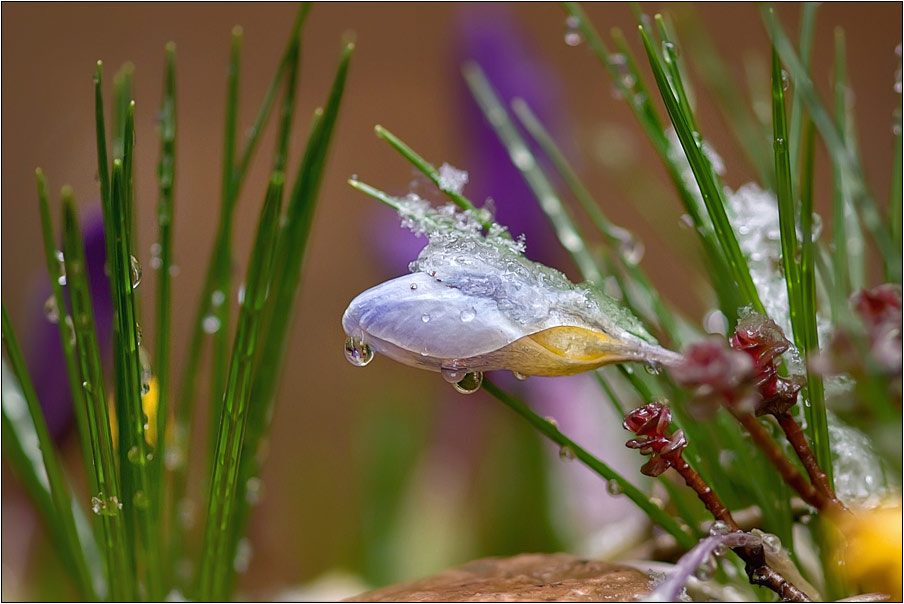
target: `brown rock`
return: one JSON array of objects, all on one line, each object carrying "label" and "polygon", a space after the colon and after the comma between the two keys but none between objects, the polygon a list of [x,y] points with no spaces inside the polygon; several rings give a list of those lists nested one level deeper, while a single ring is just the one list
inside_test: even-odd
[{"label": "brown rock", "polygon": [[573,602],[632,601],[650,591],[650,577],[638,570],[605,562],[586,560],[564,553],[551,554],[523,554],[510,558],[486,558],[474,561],[427,578],[391,586],[368,592],[347,600],[353,602],[551,602],[556,601]]}]

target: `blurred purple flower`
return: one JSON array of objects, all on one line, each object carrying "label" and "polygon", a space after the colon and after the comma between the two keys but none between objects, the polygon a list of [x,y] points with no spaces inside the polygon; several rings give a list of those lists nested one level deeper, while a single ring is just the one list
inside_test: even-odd
[{"label": "blurred purple flower", "polygon": [[[30,335],[25,344],[28,367],[51,435],[56,439],[62,438],[71,426],[74,418],[72,400],[58,325],[51,323],[45,313],[45,302],[51,294],[50,285],[45,283],[37,290],[30,317]],[[112,323],[113,313],[110,289],[104,270],[106,256],[103,223],[99,210],[91,210],[85,213],[82,223],[86,262],[102,361],[109,367],[112,350]]]}]

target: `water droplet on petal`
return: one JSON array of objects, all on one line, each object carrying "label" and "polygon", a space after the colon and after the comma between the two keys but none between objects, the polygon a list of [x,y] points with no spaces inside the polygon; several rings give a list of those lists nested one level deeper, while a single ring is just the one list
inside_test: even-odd
[{"label": "water droplet on petal", "polygon": [[528,379],[530,376],[516,371],[512,371],[513,375],[516,379],[520,381],[524,381]]},{"label": "water droplet on petal", "polygon": [[59,310],[57,305],[55,296],[51,295],[45,302],[43,310],[45,316],[50,323],[58,324],[59,318]]},{"label": "water droplet on petal", "polygon": [[712,334],[725,335],[728,328],[728,319],[719,309],[715,309],[706,314],[703,320],[703,327],[706,332]]},{"label": "water droplet on petal", "polygon": [[468,308],[463,310],[462,310],[460,314],[460,318],[462,322],[470,322],[476,317],[476,313],[473,308]]},{"label": "water droplet on petal", "polygon": [[137,288],[141,281],[142,275],[141,267],[139,262],[134,256],[130,256],[131,281],[131,285],[133,289]]},{"label": "water droplet on petal", "polygon": [[724,535],[728,535],[731,531],[731,527],[725,522],[721,520],[716,520],[711,526],[709,530],[709,534],[713,536]]},{"label": "water droplet on petal", "polygon": [[768,554],[776,555],[780,553],[782,548],[782,544],[780,539],[776,534],[767,533],[762,536],[762,540],[765,552]]},{"label": "water droplet on petal", "polygon": [[644,364],[644,368],[647,373],[651,375],[659,375],[661,371],[661,367],[655,363]]},{"label": "water droplet on petal", "polygon": [[428,313],[424,313],[421,317],[422,322],[427,323],[429,322],[431,318],[429,314]]},{"label": "water droplet on petal", "polygon": [[373,349],[368,345],[362,341],[350,335],[345,342],[345,356],[350,363],[356,366],[365,366],[373,359],[374,355]]},{"label": "water droplet on petal", "polygon": [[729,549],[724,543],[720,543],[714,548],[713,553],[717,557],[723,557],[728,554]]},{"label": "water droplet on petal", "polygon": [[471,372],[465,374],[463,378],[458,382],[453,384],[454,389],[461,394],[471,394],[480,389],[483,379],[483,372]]},{"label": "water droplet on petal", "polygon": [[448,383],[455,384],[462,380],[468,371],[460,369],[447,367],[442,367],[440,372],[443,379]]},{"label": "water droplet on petal", "polygon": [[418,287],[416,283],[412,283],[410,286],[410,290],[415,291],[413,290],[417,290]]},{"label": "water droplet on petal", "polygon": [[559,456],[561,460],[566,461],[570,461],[575,458],[575,454],[573,450],[570,446],[566,445],[559,448]]}]

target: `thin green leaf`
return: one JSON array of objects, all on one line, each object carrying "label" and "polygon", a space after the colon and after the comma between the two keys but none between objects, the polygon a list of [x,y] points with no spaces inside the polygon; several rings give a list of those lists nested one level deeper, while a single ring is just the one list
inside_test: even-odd
[{"label": "thin green leaf", "polygon": [[485,379],[483,383],[484,389],[527,421],[536,429],[560,447],[567,450],[590,469],[608,481],[613,481],[625,495],[644,511],[651,520],[673,536],[681,547],[688,549],[696,544],[696,539],[681,529],[677,522],[649,499],[644,493],[607,465],[586,451],[559,431],[553,423],[539,416],[524,403],[502,390],[492,382]]},{"label": "thin green leaf", "polygon": [[801,232],[800,290],[801,322],[804,332],[802,351],[805,365],[807,369],[807,394],[808,402],[805,406],[807,421],[806,431],[814,445],[817,461],[832,485],[833,473],[822,376],[811,369],[810,359],[819,354],[819,345],[816,321],[817,314],[816,295],[815,260],[816,246],[813,240],[814,164],[815,131],[809,122],[805,124],[804,169],[801,190],[800,228]]},{"label": "thin green leaf", "polygon": [[[23,451],[25,447],[37,445],[40,452],[40,466],[30,465],[35,479],[42,482],[41,468],[49,490],[50,509],[43,511],[51,513],[45,519],[50,527],[56,544],[61,548],[60,554],[82,595],[88,599],[94,599],[94,591],[91,576],[74,520],[71,497],[64,472],[50,434],[23,356],[4,305],[2,309],[2,335],[6,351],[15,379],[14,383],[7,384],[7,379],[3,380],[3,418],[8,420],[17,413],[24,415],[23,400],[30,418],[36,443],[27,444],[22,440],[26,433],[17,435]],[[20,466],[20,470],[27,470],[27,466]],[[13,408],[14,403],[18,403],[18,409]],[[19,387],[17,393],[16,382]]]},{"label": "thin green leaf", "polygon": [[554,188],[536,161],[531,151],[513,123],[495,91],[478,65],[471,63],[464,66],[463,73],[472,94],[487,120],[507,149],[513,164],[518,169],[538,200],[541,208],[550,220],[561,244],[571,255],[584,278],[588,281],[598,284],[602,283],[602,276],[592,255]]},{"label": "thin green leaf", "polygon": [[880,253],[886,280],[900,282],[902,271],[902,256],[894,245],[890,231],[868,187],[859,156],[844,140],[826,109],[793,46],[770,8],[764,6],[762,12],[774,45],[789,73],[811,118],[818,129],[834,162],[844,171],[844,177],[849,179],[853,197],[866,227],[869,231]]},{"label": "thin green leaf", "polygon": [[[251,399],[256,402],[249,412],[239,476],[237,500],[244,503],[248,481],[257,475],[260,468],[259,446],[268,431],[275,405],[276,393],[282,369],[293,313],[294,303],[298,295],[306,249],[331,141],[345,87],[350,59],[354,50],[354,43],[349,41],[344,44],[339,64],[325,109],[316,111],[304,154],[298,168],[284,218],[280,226],[265,321],[261,336],[262,346],[252,388]],[[239,508],[233,539],[234,547],[243,531],[249,507],[245,505]]]},{"label": "thin green leaf", "polygon": [[218,421],[219,429],[207,508],[207,521],[200,562],[199,598],[205,601],[226,599],[234,563],[230,553],[233,518],[237,505],[236,496],[239,467],[247,421],[254,365],[260,346],[259,335],[272,268],[284,178],[281,173],[274,173],[271,177],[261,215],[245,281],[246,285],[230,361],[222,414]]},{"label": "thin green leaf", "polygon": [[[443,180],[439,171],[404,142],[382,126],[377,124],[374,129],[377,136],[386,141],[397,151],[433,182],[439,190],[449,197],[460,209],[465,210],[477,211],[476,206],[459,192],[449,187]],[[487,220],[482,220],[483,229],[489,230],[491,223]]]},{"label": "thin green leaf", "polygon": [[100,531],[101,550],[105,558],[109,596],[115,600],[128,600],[138,597],[131,548],[127,545],[125,516],[121,511],[123,501],[121,488],[116,469],[116,459],[105,392],[105,385],[92,305],[82,238],[71,190],[67,188],[63,192],[63,249],[66,262],[67,282],[72,308],[73,324],[82,381],[79,388],[84,394],[93,472],[93,483],[97,490],[92,492],[92,505],[100,519]]},{"label": "thin green leaf", "polygon": [[[802,104],[798,90],[794,87],[792,94],[789,131],[790,137],[789,145],[792,177],[796,178],[800,173],[801,159],[801,142],[803,138],[805,121],[802,109]],[[802,11],[800,30],[800,55],[803,66],[809,75],[815,24],[816,10],[818,6],[818,2],[805,2]],[[795,186],[793,191],[798,192],[801,186]]]},{"label": "thin green leaf", "polygon": [[788,137],[788,133],[781,63],[777,53],[772,49],[772,93],[773,139],[776,191],[779,214],[779,222],[781,237],[782,259],[788,295],[790,319],[795,343],[800,349],[804,341],[804,312],[800,291],[799,245],[797,240],[796,221],[797,211],[793,196]]},{"label": "thin green leaf", "polygon": [[59,327],[60,337],[79,438],[88,485],[91,492],[97,492],[97,487],[91,465],[92,461],[84,393],[81,387],[82,380],[76,356],[75,342],[71,336],[72,318],[69,314],[61,283],[66,280],[62,258],[63,252],[57,249],[51,220],[46,182],[42,171],[39,167],[35,173],[46,263],[52,291],[52,307],[50,312],[56,316],[55,320]]}]

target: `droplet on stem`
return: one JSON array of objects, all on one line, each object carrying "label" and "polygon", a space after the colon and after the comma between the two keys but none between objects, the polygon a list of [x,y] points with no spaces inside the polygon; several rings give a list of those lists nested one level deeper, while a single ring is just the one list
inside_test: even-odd
[{"label": "droplet on stem", "polygon": [[141,281],[142,275],[140,263],[138,261],[134,256],[130,256],[131,284],[132,289],[137,288]]}]

